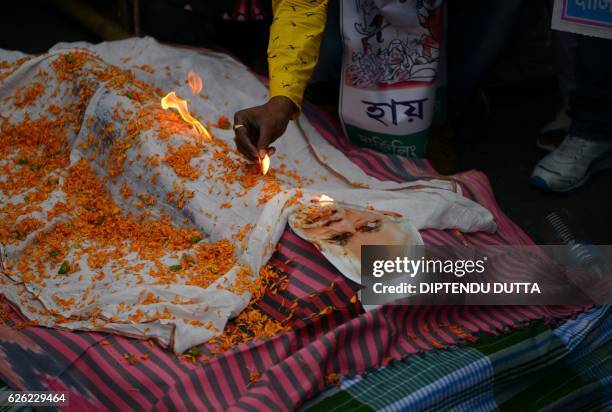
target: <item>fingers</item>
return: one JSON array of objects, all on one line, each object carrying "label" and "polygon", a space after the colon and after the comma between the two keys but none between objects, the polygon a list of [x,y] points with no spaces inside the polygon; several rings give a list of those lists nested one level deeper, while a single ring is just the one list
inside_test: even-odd
[{"label": "fingers", "polygon": [[257,146],[258,156],[261,160],[266,154],[270,154],[268,145],[274,140],[274,136],[273,136],[271,127],[264,123],[260,127],[259,139],[257,142]]},{"label": "fingers", "polygon": [[270,102],[264,105],[243,110],[236,113],[234,117],[235,142],[238,150],[251,161],[256,161],[261,159],[267,155],[269,156],[274,155],[276,148],[268,146],[284,132],[288,119],[285,115],[274,110],[270,106]]},{"label": "fingers", "polygon": [[242,111],[236,113],[234,119],[235,141],[237,149],[246,157],[252,161],[255,161],[259,159],[257,147],[252,143],[258,139],[255,130],[252,126],[247,115]]},{"label": "fingers", "polygon": [[[258,159],[257,155],[254,155],[253,152],[252,148],[242,143],[237,139],[236,140],[236,147],[237,149],[240,153],[242,155],[247,159],[252,162],[256,162]],[[257,153],[256,151],[255,149],[255,153]]]}]

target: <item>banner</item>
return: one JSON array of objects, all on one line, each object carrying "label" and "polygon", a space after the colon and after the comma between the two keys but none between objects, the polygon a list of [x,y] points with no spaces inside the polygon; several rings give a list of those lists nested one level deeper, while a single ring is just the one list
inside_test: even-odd
[{"label": "banner", "polygon": [[441,46],[444,24],[442,0],[352,0],[341,2],[341,25],[344,47],[341,94],[340,99],[340,116],[347,134],[353,143],[374,148],[381,152],[409,157],[422,157],[425,152],[428,134],[436,106],[436,82],[440,65]]},{"label": "banner", "polygon": [[555,0],[552,22],[552,29],[586,35],[605,38],[612,39],[612,0]]}]

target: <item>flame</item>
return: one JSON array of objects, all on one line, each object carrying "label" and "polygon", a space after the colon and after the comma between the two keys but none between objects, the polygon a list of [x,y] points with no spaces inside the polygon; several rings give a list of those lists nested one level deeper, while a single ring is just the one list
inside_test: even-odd
[{"label": "flame", "polygon": [[319,197],[318,202],[323,203],[327,202],[329,203],[333,203],[334,201],[334,199],[327,195],[323,194]]},{"label": "flame", "polygon": [[190,87],[192,92],[194,95],[198,95],[201,91],[203,86],[203,82],[201,78],[194,70],[190,70],[187,75],[187,82]]},{"label": "flame", "polygon": [[269,154],[265,154],[263,158],[260,161],[262,174],[265,175],[267,174],[270,166],[270,159],[268,155]]},{"label": "flame", "polygon": [[198,132],[207,140],[211,141],[211,136],[204,126],[196,119],[191,115],[188,108],[187,101],[179,98],[174,91],[169,93],[161,99],[161,106],[165,109],[175,109],[179,113],[183,120],[195,127]]}]

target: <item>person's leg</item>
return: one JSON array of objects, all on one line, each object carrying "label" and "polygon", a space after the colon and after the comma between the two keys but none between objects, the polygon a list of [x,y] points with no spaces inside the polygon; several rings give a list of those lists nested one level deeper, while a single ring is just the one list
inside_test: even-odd
[{"label": "person's leg", "polygon": [[475,95],[484,75],[490,68],[502,47],[512,35],[515,24],[523,3],[522,1],[492,0],[463,0],[461,1],[448,1],[448,68],[448,111],[451,122],[456,122],[466,115],[466,108]]},{"label": "person's leg", "polygon": [[311,83],[318,82],[339,82],[342,60],[342,39],[340,29],[340,14],[338,1],[330,1],[328,7],[327,20],[321,43],[318,62],[311,77]]},{"label": "person's leg", "polygon": [[342,69],[342,54],[343,50],[341,33],[340,28],[340,6],[338,0],[334,0],[329,2],[328,8],[327,21],[323,34],[318,61],[305,92],[305,99],[317,105],[322,105],[337,106],[339,93],[341,71]]},{"label": "person's leg", "polygon": [[577,39],[576,58],[576,88],[570,98],[570,115],[572,122],[568,135],[559,148],[550,153],[537,164],[530,181],[536,186],[546,190],[564,192],[575,189],[583,185],[593,173],[612,166],[612,40],[578,35]]},{"label": "person's leg", "polygon": [[560,92],[563,99],[563,103],[569,105],[569,95],[575,90],[576,44],[576,35],[572,33],[553,30],[552,41],[553,47],[555,54],[555,60],[554,64],[556,68]]},{"label": "person's leg", "polygon": [[576,60],[576,88],[570,96],[570,114],[572,121],[569,134],[592,140],[612,140],[612,40],[578,35],[577,39]]},{"label": "person's leg", "polygon": [[557,77],[562,104],[554,119],[549,122],[541,129],[540,134],[537,139],[536,145],[540,148],[547,151],[551,151],[557,148],[566,136],[571,124],[571,119],[569,116],[569,96],[575,90],[576,42],[576,34],[554,30],[552,32],[552,46],[555,58],[554,61],[554,66]]}]

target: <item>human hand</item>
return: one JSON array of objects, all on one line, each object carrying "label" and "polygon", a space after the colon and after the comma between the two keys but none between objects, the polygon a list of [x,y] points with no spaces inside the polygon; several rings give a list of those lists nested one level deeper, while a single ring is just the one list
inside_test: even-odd
[{"label": "human hand", "polygon": [[234,118],[235,141],[237,149],[246,157],[252,161],[256,161],[264,157],[266,154],[274,152],[274,148],[268,146],[283,135],[289,122],[297,109],[296,105],[288,98],[284,96],[275,96],[263,105],[245,109],[235,113]]}]

